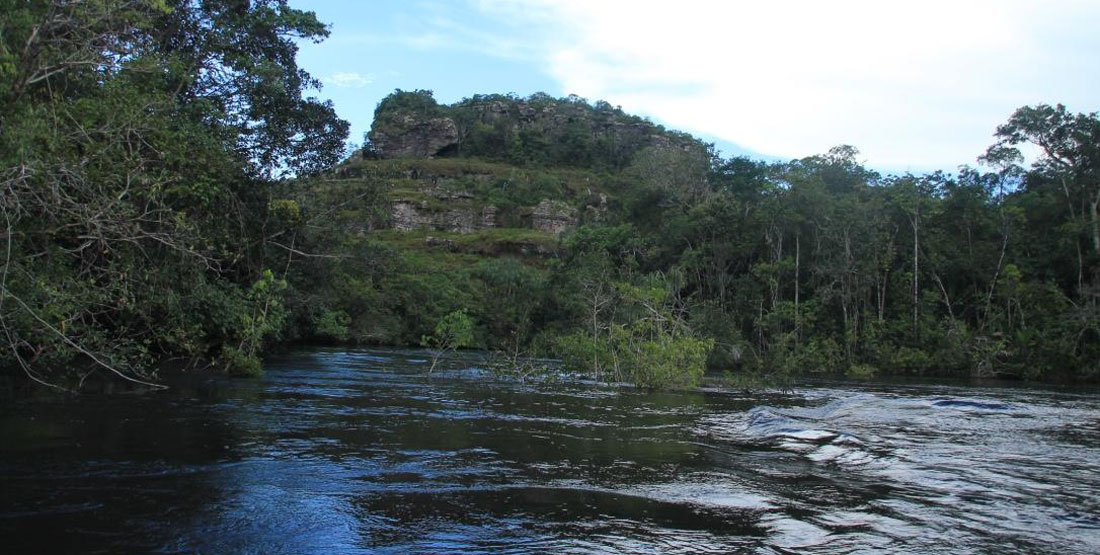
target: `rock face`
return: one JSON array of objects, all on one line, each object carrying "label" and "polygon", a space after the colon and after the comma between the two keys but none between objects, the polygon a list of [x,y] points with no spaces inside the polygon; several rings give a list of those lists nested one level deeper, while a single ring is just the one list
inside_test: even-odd
[{"label": "rock face", "polygon": [[479,229],[488,229],[497,227],[497,216],[498,210],[496,206],[492,205],[488,205],[482,209],[479,224]]},{"label": "rock face", "polygon": [[429,158],[445,153],[449,150],[457,147],[459,139],[459,131],[453,120],[449,118],[418,119],[410,115],[404,115],[394,124],[382,129],[375,129],[371,136],[374,147],[382,158],[402,158],[406,157]]},{"label": "rock face", "polygon": [[396,201],[391,204],[390,222],[393,229],[404,231],[411,231],[423,228],[428,227],[431,222],[431,218],[424,216],[414,203],[403,201]]},{"label": "rock face", "polygon": [[[467,234],[482,230],[500,227],[498,217],[499,209],[493,205],[478,207],[472,204],[459,202],[433,206],[423,201],[397,200],[391,202],[389,224],[390,228],[401,231],[430,230]],[[528,224],[531,229],[558,235],[576,228],[578,224],[577,210],[563,201],[544,199],[531,212]]]},{"label": "rock face", "polygon": [[390,104],[385,99],[376,114],[370,135],[374,152],[381,158],[426,158],[456,154],[460,148],[477,156],[504,157],[508,155],[509,142],[520,136],[540,138],[549,144],[560,145],[581,140],[600,147],[604,155],[625,164],[634,153],[648,147],[664,150],[705,151],[705,145],[687,135],[667,131],[649,121],[628,115],[604,102],[591,105],[581,99],[554,99],[544,95],[534,95],[526,99],[503,95],[476,96],[448,106],[438,105],[431,96],[420,93],[399,93]]},{"label": "rock face", "polygon": [[454,206],[443,208],[435,208],[423,203],[399,200],[391,203],[390,220],[390,227],[399,231],[430,230],[468,234],[476,231],[497,227],[496,216],[497,210],[495,206],[490,205],[480,209],[470,206]]},{"label": "rock face", "polygon": [[532,214],[531,223],[533,229],[559,235],[576,227],[577,223],[576,211],[565,202],[543,199],[535,208]]}]

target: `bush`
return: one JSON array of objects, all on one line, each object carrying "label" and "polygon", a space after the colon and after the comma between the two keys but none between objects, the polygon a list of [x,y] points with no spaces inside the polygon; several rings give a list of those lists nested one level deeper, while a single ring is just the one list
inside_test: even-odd
[{"label": "bush", "polygon": [[322,338],[342,342],[349,340],[349,326],[351,323],[351,318],[345,311],[333,311],[329,310],[324,312],[319,316],[315,325],[315,334]]},{"label": "bush", "polygon": [[845,375],[850,378],[863,380],[875,377],[878,371],[876,367],[866,364],[854,364],[849,367]]},{"label": "bush", "polygon": [[236,348],[228,347],[222,350],[221,362],[228,374],[235,376],[256,378],[264,375],[261,361],[257,356],[248,354]]},{"label": "bush", "polygon": [[628,362],[629,375],[637,386],[652,388],[667,387],[689,387],[697,385],[704,372],[707,355],[712,350],[714,342],[710,339],[700,339],[688,336],[666,336],[653,341],[644,341],[632,350],[633,357]]},{"label": "bush", "polygon": [[420,344],[433,350],[433,358],[429,373],[434,371],[440,359],[448,352],[471,345],[474,340],[474,322],[467,314],[465,310],[450,312],[438,322],[432,335],[422,337]]}]

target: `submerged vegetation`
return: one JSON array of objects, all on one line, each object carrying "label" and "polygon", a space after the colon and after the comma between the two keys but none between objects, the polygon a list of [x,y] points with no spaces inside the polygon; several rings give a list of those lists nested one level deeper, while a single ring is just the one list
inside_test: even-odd
[{"label": "submerged vegetation", "polygon": [[[302,95],[317,83],[294,64],[294,37],[321,40],[327,32],[311,13],[290,9],[284,0],[241,2],[162,0],[30,3],[0,0],[0,201],[3,253],[0,283],[0,366],[44,384],[72,389],[96,371],[137,381],[153,379],[158,362],[174,358],[257,375],[265,348],[293,341],[351,344],[428,345],[440,353],[468,346],[498,351],[510,359],[550,355],[599,378],[650,387],[695,385],[706,369],[725,372],[738,384],[803,375],[939,375],[1041,379],[1096,379],[1100,374],[1100,123],[1096,114],[1073,114],[1061,106],[1022,107],[1001,126],[980,165],[949,173],[883,176],[863,166],[852,146],[780,164],[718,156],[710,146],[614,108],[575,97],[478,95],[446,107],[425,91],[397,91],[379,103],[369,143],[351,155],[344,152],[347,127],[326,104]],[[1037,146],[1038,156],[1026,166],[1020,148]]]}]

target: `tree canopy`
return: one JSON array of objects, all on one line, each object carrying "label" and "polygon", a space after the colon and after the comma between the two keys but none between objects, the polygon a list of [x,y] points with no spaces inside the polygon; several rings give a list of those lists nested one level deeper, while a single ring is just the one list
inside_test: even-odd
[{"label": "tree canopy", "polygon": [[77,372],[81,381],[91,368],[142,381],[152,370],[151,361],[173,356],[243,360],[255,357],[258,321],[274,315],[273,303],[253,286],[273,280],[268,271],[272,217],[267,211],[273,175],[310,173],[329,167],[340,158],[348,128],[327,103],[303,96],[317,82],[296,66],[294,38],[321,39],[328,33],[311,13],[290,8],[286,1],[107,0],[84,2],[2,0],[0,28],[0,207],[4,228],[4,264],[0,279],[0,326],[4,347],[0,362],[43,382],[57,383],[45,376]]}]

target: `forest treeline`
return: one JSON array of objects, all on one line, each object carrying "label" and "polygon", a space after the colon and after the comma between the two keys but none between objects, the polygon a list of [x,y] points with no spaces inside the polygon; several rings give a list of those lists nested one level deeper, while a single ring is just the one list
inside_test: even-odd
[{"label": "forest treeline", "polygon": [[[1082,380],[1100,376],[1100,121],[1096,114],[1076,114],[1059,105],[1023,107],[1007,117],[978,166],[924,175],[880,175],[861,164],[857,149],[843,145],[820,155],[779,163],[717,156],[712,149],[614,142],[571,119],[554,141],[508,123],[458,122],[470,131],[447,159],[423,161],[430,171],[477,167],[492,179],[469,182],[504,207],[549,197],[578,209],[579,225],[534,257],[495,253],[468,256],[422,248],[396,234],[349,229],[339,216],[385,213],[392,161],[345,154],[347,127],[329,105],[307,96],[318,83],[296,66],[294,38],[320,40],[328,33],[312,14],[289,8],[284,1],[105,0],[82,2],[0,0],[5,19],[0,24],[0,205],[4,248],[0,280],[0,366],[41,383],[72,389],[93,374],[147,382],[164,360],[177,359],[255,375],[265,348],[294,341],[439,346],[460,335],[463,345],[518,355],[551,355],[600,378],[653,386],[694,384],[706,368],[743,377],[926,375]],[[487,102],[568,105],[577,118],[632,118],[607,105],[574,98],[483,96],[441,107],[427,91],[397,92],[379,104],[376,122],[409,109],[434,116],[469,117],[468,107]],[[341,161],[365,173],[358,185],[334,197],[317,193]],[[580,180],[591,185],[581,192],[564,184]]]},{"label": "forest treeline", "polygon": [[[576,368],[645,385],[694,384],[705,368],[729,371],[734,377],[784,378],[801,375],[1002,377],[1057,380],[1095,378],[1100,370],[1100,222],[1098,218],[1100,121],[1095,114],[1073,114],[1061,106],[1021,107],[995,130],[995,141],[974,167],[920,175],[882,175],[861,165],[857,149],[841,145],[822,155],[775,163],[718,156],[703,143],[662,148],[632,144],[628,164],[606,135],[570,133],[569,145],[557,144],[547,153],[531,154],[523,125],[513,120],[464,127],[478,130],[475,149],[457,148],[456,159],[424,160],[416,171],[444,175],[464,157],[504,165],[513,173],[458,183],[502,206],[530,203],[549,190],[578,208],[580,228],[561,237],[557,256],[548,261],[489,258],[465,264],[439,253],[403,250],[386,241],[351,240],[371,253],[298,268],[311,274],[300,282],[341,284],[313,291],[310,306],[325,307],[326,321],[344,321],[334,339],[414,345],[446,316],[460,310],[477,325],[476,347],[561,357]],[[581,99],[487,95],[437,107],[429,91],[398,91],[379,104],[378,122],[413,112],[463,121],[474,107],[499,101],[514,115],[524,107],[554,102],[576,110],[566,129],[586,128],[575,120],[618,117],[606,103],[588,104]],[[589,189],[568,189],[569,172],[582,172]],[[364,160],[361,167],[380,169],[386,162]],[[586,158],[565,154],[582,149]]]}]

